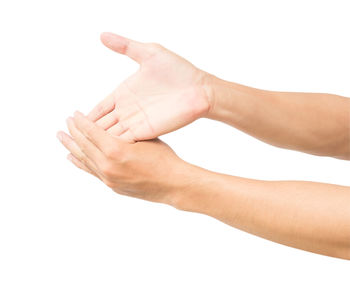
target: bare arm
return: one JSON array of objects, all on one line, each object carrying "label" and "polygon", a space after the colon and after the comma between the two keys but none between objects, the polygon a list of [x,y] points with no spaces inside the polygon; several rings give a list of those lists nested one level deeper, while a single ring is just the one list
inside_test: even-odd
[{"label": "bare arm", "polygon": [[158,45],[141,43],[113,35],[104,35],[103,42],[114,51],[127,55],[140,63],[140,70],[124,83],[113,93],[94,108],[87,118],[78,113],[67,122],[72,137],[61,132],[58,137],[71,153],[69,159],[78,167],[96,176],[118,193],[157,202],[167,203],[179,209],[207,214],[235,227],[279,243],[322,254],[350,259],[350,187],[318,183],[291,181],[264,181],[247,179],[214,173],[191,165],[178,158],[167,145],[158,140],[144,141],[179,128],[200,117],[206,117],[225,122],[259,139],[277,146],[298,150],[314,154],[350,159],[350,99],[334,95],[324,94],[290,93],[264,91],[221,80],[198,69],[183,59]]},{"label": "bare arm", "polygon": [[256,89],[222,80],[212,76],[210,81],[211,95],[211,108],[207,117],[227,123],[263,141],[276,146],[317,155],[328,156],[350,160],[350,99],[332,94],[312,93],[277,92]]},{"label": "bare arm", "polygon": [[317,253],[346,259],[350,259],[350,187],[313,182],[293,181],[270,181],[254,180],[214,173],[194,167],[186,181],[179,182],[181,190],[177,204],[179,209],[206,214],[237,228],[264,238],[289,246]]},{"label": "bare arm", "polygon": [[207,117],[227,123],[261,140],[276,146],[305,152],[318,155],[330,156],[343,159],[350,159],[350,99],[329,94],[280,92],[274,92],[256,89],[225,81],[199,69],[178,55],[157,44],[142,43],[109,33],[104,33],[101,37],[103,43],[115,52],[126,55],[140,64],[139,70],[120,85],[90,112],[89,118],[111,133],[131,142],[154,138],[182,127],[201,117]]},{"label": "bare arm", "polygon": [[76,166],[96,176],[118,193],[147,200],[169,204],[179,209],[207,214],[237,228],[282,244],[326,255],[350,259],[350,187],[310,182],[286,181],[264,181],[241,178],[211,172],[189,164],[183,161],[165,144],[158,140],[130,143],[113,136],[77,112],[74,118],[67,121],[72,137],[62,132],[58,134],[61,141],[72,154],[69,158]]}]

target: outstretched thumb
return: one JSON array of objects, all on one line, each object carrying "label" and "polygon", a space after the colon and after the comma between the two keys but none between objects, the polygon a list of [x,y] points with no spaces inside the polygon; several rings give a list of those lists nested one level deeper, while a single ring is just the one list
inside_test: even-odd
[{"label": "outstretched thumb", "polygon": [[140,64],[144,60],[151,55],[152,51],[148,44],[139,42],[108,32],[101,33],[101,40],[104,45],[110,49],[118,53],[126,55]]}]

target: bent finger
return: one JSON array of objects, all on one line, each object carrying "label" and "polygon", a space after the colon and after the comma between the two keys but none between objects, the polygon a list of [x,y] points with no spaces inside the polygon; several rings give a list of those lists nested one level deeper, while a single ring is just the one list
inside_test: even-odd
[{"label": "bent finger", "polygon": [[116,110],[112,110],[112,111],[98,120],[96,122],[97,125],[105,130],[106,130],[118,123],[118,117],[116,112],[114,111]]},{"label": "bent finger", "polygon": [[108,96],[99,103],[89,112],[87,116],[90,120],[94,122],[98,120],[104,116],[109,113],[113,110],[115,106],[113,94],[112,94]]},{"label": "bent finger", "polygon": [[108,129],[107,128],[107,132],[108,132],[113,135],[115,136],[119,136],[126,130],[124,126],[119,122],[118,123],[114,125]]},{"label": "bent finger", "polygon": [[83,114],[79,112],[75,112],[74,117],[74,121],[75,125],[80,132],[99,149],[102,153],[106,154],[110,151],[112,147],[116,149],[125,142],[117,138],[112,136],[100,127],[86,118]]}]

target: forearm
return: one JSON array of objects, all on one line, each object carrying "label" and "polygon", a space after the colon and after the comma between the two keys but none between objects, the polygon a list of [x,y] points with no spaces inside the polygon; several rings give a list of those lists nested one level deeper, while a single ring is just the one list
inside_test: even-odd
[{"label": "forearm", "polygon": [[233,226],[265,238],[287,245],[323,254],[350,259],[350,188],[336,185],[306,182],[277,182],[253,180],[214,173],[189,164],[180,159],[167,145],[159,140],[153,140],[134,143],[129,143],[117,137],[113,136],[77,111],[74,116],[67,119],[70,136],[62,132],[57,133],[59,140],[72,154],[69,158],[76,166],[96,176],[117,193],[172,205],[179,209],[202,213],[216,218]]},{"label": "forearm", "polygon": [[212,76],[210,82],[211,107],[208,114],[209,118],[225,122],[263,141],[276,146],[305,152],[318,155],[330,156],[345,159],[350,159],[350,99],[332,94],[277,92],[256,89],[222,80]]},{"label": "forearm", "polygon": [[321,254],[343,258],[350,259],[350,187],[310,182],[286,181],[264,181],[247,179],[214,173],[200,168],[190,166],[177,185],[177,200],[171,203],[179,209],[206,214],[237,228],[264,238],[286,245]]}]

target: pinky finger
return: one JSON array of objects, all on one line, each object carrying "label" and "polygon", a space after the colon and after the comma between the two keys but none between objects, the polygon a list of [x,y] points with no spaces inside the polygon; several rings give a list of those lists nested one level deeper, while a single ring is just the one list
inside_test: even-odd
[{"label": "pinky finger", "polygon": [[81,169],[97,177],[98,178],[99,178],[97,174],[90,169],[83,163],[78,159],[71,154],[68,154],[67,157],[67,159],[73,163],[74,165],[80,169]]}]

